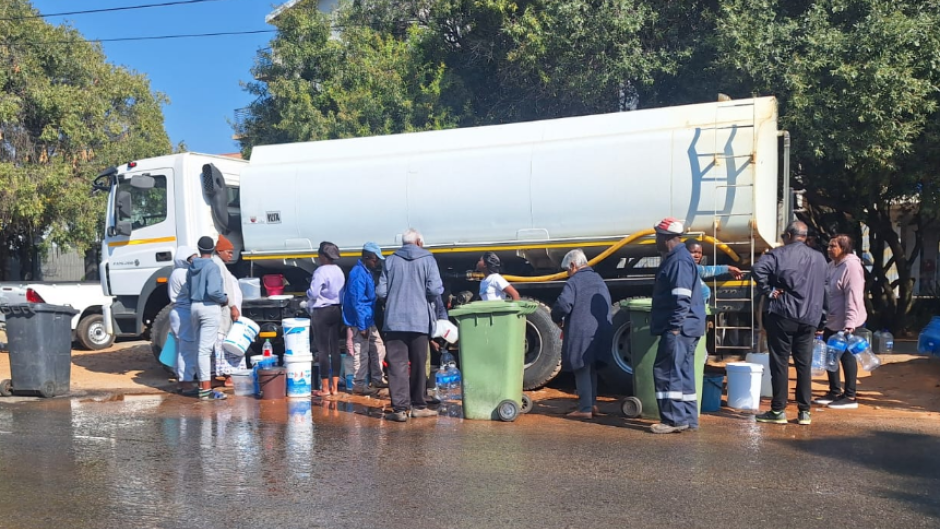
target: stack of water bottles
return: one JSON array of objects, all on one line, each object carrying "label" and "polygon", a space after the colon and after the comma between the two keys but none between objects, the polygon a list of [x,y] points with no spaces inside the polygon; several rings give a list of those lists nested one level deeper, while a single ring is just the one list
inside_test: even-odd
[{"label": "stack of water bottles", "polygon": [[841,331],[831,336],[827,344],[827,360],[826,367],[829,371],[837,372],[839,368],[839,363],[841,356],[847,352],[853,355],[862,370],[870,372],[878,368],[881,364],[880,360],[871,350],[870,345],[867,340],[857,335],[851,334],[847,335]]},{"label": "stack of water bottles", "polygon": [[930,354],[940,356],[940,316],[934,316],[927,326],[923,329],[919,336],[918,343],[918,352],[922,354]]},{"label": "stack of water bottles", "polygon": [[462,378],[460,370],[457,368],[454,356],[449,352],[445,351],[441,357],[440,366],[436,374],[436,382],[438,397],[442,402],[442,413],[447,415],[458,416],[462,414],[461,404],[462,400]]}]

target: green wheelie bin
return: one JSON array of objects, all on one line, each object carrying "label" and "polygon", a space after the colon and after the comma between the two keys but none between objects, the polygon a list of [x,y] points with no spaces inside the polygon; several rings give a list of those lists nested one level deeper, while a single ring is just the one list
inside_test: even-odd
[{"label": "green wheelie bin", "polygon": [[[627,309],[630,316],[631,327],[630,336],[631,354],[634,382],[634,396],[621,400],[621,410],[624,415],[632,418],[641,416],[646,419],[659,420],[660,418],[653,377],[653,366],[655,362],[659,338],[650,334],[650,321],[652,301],[650,298],[637,298],[621,301],[621,307]],[[704,336],[699,340],[694,357],[696,389],[699,412],[701,411],[704,367],[707,359],[706,341]]]},{"label": "green wheelie bin", "polygon": [[464,419],[514,421],[519,413],[528,412],[532,404],[523,394],[522,388],[524,367],[525,317],[537,309],[537,303],[526,301],[511,302],[501,301],[479,301],[460,306],[448,312],[456,320],[459,330],[459,354],[462,377],[462,406]]}]

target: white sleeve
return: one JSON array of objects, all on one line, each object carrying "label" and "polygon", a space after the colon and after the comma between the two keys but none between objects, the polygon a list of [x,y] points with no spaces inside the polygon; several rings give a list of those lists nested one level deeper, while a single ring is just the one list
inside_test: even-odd
[{"label": "white sleeve", "polygon": [[498,288],[498,291],[501,292],[505,290],[510,284],[503,276],[499,274],[495,274],[493,278],[495,283]]}]

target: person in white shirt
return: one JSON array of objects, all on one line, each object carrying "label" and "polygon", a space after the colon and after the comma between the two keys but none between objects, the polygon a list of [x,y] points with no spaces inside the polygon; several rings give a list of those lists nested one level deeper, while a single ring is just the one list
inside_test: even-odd
[{"label": "person in white shirt", "polygon": [[493,300],[507,300],[518,301],[520,298],[518,291],[500,274],[501,264],[499,257],[493,252],[485,252],[477,264],[477,270],[488,274],[480,283],[479,294],[482,300],[486,301]]}]

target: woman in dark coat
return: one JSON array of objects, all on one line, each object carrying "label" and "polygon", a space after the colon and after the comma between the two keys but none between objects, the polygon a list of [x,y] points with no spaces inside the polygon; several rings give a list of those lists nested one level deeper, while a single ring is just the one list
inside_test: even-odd
[{"label": "woman in dark coat", "polygon": [[569,417],[591,419],[596,412],[597,382],[597,368],[605,365],[602,359],[611,347],[612,337],[611,303],[609,291],[601,276],[588,266],[586,257],[580,249],[569,251],[562,262],[562,268],[567,270],[569,277],[551,312],[552,319],[563,328],[562,365],[574,373],[579,399],[577,410],[568,414]]}]

